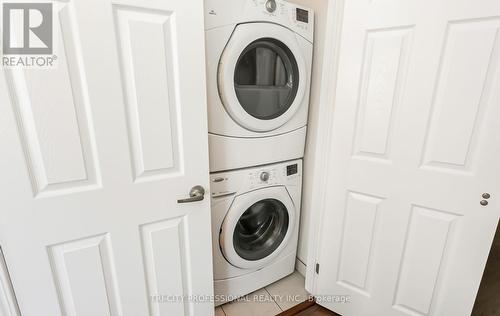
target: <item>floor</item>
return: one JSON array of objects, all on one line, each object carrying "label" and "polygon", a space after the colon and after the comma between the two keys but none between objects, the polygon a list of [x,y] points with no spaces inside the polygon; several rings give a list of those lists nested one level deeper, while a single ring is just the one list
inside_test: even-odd
[{"label": "floor", "polygon": [[305,278],[296,271],[293,274],[262,289],[248,295],[240,300],[229,303],[216,308],[215,312],[215,316],[275,316],[307,300],[309,296],[304,287]]},{"label": "floor", "polygon": [[[283,316],[339,316],[315,304],[304,302],[309,298],[309,294],[305,290],[304,285],[305,281],[302,275],[296,271],[287,277],[262,289],[250,294],[239,300],[220,306],[215,309],[215,316],[274,316],[280,314]],[[496,235],[477,298],[472,315],[470,316],[500,316],[500,223]]]},{"label": "floor", "polygon": [[296,313],[284,315],[282,316],[289,316],[287,315],[294,316],[341,316],[328,310],[316,304],[306,309]]},{"label": "floor", "polygon": [[488,261],[473,311],[472,316],[500,316],[500,225],[499,225],[490,255]]},{"label": "floor", "polygon": [[316,304],[314,301],[308,300],[278,315],[279,316],[341,316],[334,313]]}]

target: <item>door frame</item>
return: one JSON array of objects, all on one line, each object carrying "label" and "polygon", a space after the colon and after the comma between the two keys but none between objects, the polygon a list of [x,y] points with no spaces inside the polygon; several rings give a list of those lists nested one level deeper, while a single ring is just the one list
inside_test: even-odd
[{"label": "door frame", "polygon": [[[315,188],[310,197],[304,197],[304,199],[309,198],[309,210],[310,223],[308,239],[308,248],[306,268],[306,276],[305,287],[308,292],[314,295],[317,294],[317,280],[316,265],[320,247],[324,210],[328,193],[326,187],[330,166],[328,159],[332,149],[331,142],[328,141],[333,133],[333,127],[335,101],[339,60],[339,56],[342,30],[344,6],[345,0],[329,0],[326,16],[326,25],[323,61],[323,72],[321,75],[321,84],[319,100],[318,120],[316,137],[313,142],[314,149],[310,158],[314,160],[312,166],[312,170],[304,170],[314,179],[311,184]],[[307,156],[303,159],[310,159]]]}]

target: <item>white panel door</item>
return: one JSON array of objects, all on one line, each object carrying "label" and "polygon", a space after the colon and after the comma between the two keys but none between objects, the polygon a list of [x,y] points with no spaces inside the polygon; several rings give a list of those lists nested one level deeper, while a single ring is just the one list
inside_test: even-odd
[{"label": "white panel door", "polygon": [[[470,315],[500,214],[500,123],[500,2],[496,0],[407,0],[346,0],[345,5],[336,93],[325,194],[325,200],[317,259],[321,269],[315,281],[315,292],[321,300],[323,295],[349,295],[351,303],[319,302],[343,316],[419,315],[460,316]],[[490,193],[490,199],[482,198],[483,193]],[[483,206],[482,199],[490,204]]]},{"label": "white panel door", "polygon": [[0,261],[0,311],[2,316],[79,315],[83,316],[208,315],[213,313],[213,303],[198,303],[193,300],[182,300],[183,296],[212,294],[212,273],[209,199],[181,204],[176,201],[187,197],[194,185],[209,187],[204,54],[203,1],[161,0],[70,0],[52,2],[56,8],[55,39],[58,43],[58,68],[49,70],[2,70],[0,78],[0,243],[3,257]]}]

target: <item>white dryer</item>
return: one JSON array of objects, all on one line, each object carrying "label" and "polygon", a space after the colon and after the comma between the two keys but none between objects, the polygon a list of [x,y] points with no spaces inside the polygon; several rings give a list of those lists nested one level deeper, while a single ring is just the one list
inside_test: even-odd
[{"label": "white dryer", "polygon": [[280,279],[294,271],[299,226],[302,179],[302,160],[296,160],[283,163],[233,171],[211,174],[211,194],[215,303],[219,305],[252,292]]},{"label": "white dryer", "polygon": [[207,0],[205,6],[206,44],[210,165],[211,172],[259,165],[303,157],[304,151],[309,102],[311,68],[313,49],[313,11],[282,0]]}]

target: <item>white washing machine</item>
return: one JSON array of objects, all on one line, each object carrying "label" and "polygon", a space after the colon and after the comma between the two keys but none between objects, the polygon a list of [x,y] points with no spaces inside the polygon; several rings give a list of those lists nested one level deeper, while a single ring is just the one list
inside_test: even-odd
[{"label": "white washing machine", "polygon": [[312,56],[313,52],[313,36],[314,14],[312,10],[281,0],[206,0],[205,7],[206,44],[210,165],[211,172],[259,165],[303,157],[304,152],[309,101]]},{"label": "white washing machine", "polygon": [[302,179],[302,160],[294,160],[288,162],[226,172],[211,174],[211,192],[214,275],[215,300],[216,306],[252,292],[284,277],[294,271],[299,226]]}]

